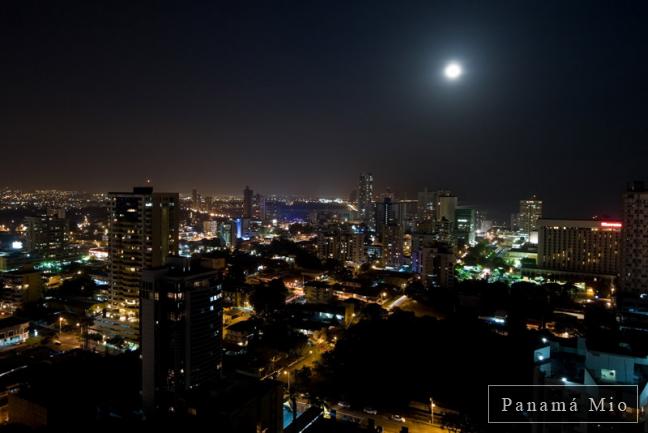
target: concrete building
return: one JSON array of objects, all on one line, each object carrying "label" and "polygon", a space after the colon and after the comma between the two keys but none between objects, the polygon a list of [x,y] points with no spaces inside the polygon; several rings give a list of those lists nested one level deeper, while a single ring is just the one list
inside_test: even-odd
[{"label": "concrete building", "polygon": [[449,191],[438,191],[436,194],[436,202],[435,217],[437,222],[447,221],[454,222],[455,218],[455,214],[458,202],[458,198]]},{"label": "concrete building", "polygon": [[643,182],[634,182],[629,185],[627,190],[623,195],[623,220],[624,226],[622,244],[622,251],[623,257],[622,264],[621,287],[624,292],[640,294],[648,292],[648,186]]},{"label": "concrete building", "polygon": [[41,273],[38,271],[27,269],[3,273],[0,277],[0,317],[5,317],[12,316],[15,312],[26,304],[37,301],[42,298],[43,292],[43,281]]},{"label": "concrete building", "polygon": [[[582,337],[576,339],[547,341],[536,348],[533,357],[536,367],[536,373],[534,379],[535,384],[546,385],[637,385],[637,390],[631,388],[631,398],[627,399],[630,418],[634,420],[638,411],[639,423],[645,423],[648,410],[648,353],[645,346],[634,348],[627,343],[619,344],[618,350],[602,350],[590,346],[589,341]],[[599,430],[595,424],[587,425],[583,424],[578,428],[559,429],[558,431],[571,431],[586,432]],[[536,431],[556,431],[544,428]],[[638,397],[638,405],[634,406],[635,397]]]},{"label": "concrete building", "polygon": [[310,281],[305,283],[304,287],[304,291],[306,302],[310,303],[319,304],[323,304],[331,302],[335,297],[335,291],[333,286],[326,282],[320,281]]},{"label": "concrete building", "polygon": [[14,317],[10,317],[8,318],[0,319],[0,349],[10,346],[23,343],[29,338],[29,332],[30,322],[27,320]]},{"label": "concrete building", "polygon": [[362,173],[359,178],[358,191],[358,199],[357,206],[360,219],[371,228],[373,228],[375,223],[374,216],[374,180],[371,173]]},{"label": "concrete building", "polygon": [[177,193],[157,193],[150,187],[137,187],[131,192],[114,192],[109,194],[111,202],[109,228],[109,274],[110,282],[109,293],[110,297],[104,317],[95,320],[96,330],[107,337],[120,336],[132,343],[137,343],[139,339],[139,293],[142,281],[141,276],[144,269],[155,268],[163,265],[169,256],[178,255],[178,226],[179,198]]},{"label": "concrete building", "polygon": [[538,268],[543,269],[566,272],[590,276],[602,275],[615,277],[620,273],[621,255],[622,223],[617,221],[579,220],[559,219],[539,219],[537,223],[539,236],[538,253]]},{"label": "concrete building", "polygon": [[436,192],[430,191],[425,187],[424,191],[418,192],[417,197],[417,219],[419,222],[426,221],[430,221],[435,220],[436,202]]},{"label": "concrete building", "polygon": [[69,240],[69,223],[65,216],[65,211],[61,209],[48,209],[43,215],[25,218],[26,234],[26,251],[33,255],[36,255],[47,259],[60,260],[66,257]]},{"label": "concrete building", "polygon": [[412,249],[411,253],[412,267],[412,271],[420,275],[424,285],[446,288],[453,286],[455,281],[454,272],[454,268],[456,264],[456,255],[452,246],[448,243],[437,241],[433,235],[415,234],[412,239]]},{"label": "concrete building", "polygon": [[538,228],[537,222],[542,216],[542,212],[543,202],[534,195],[530,199],[520,200],[519,207],[519,211],[517,223],[521,232],[530,238],[533,232],[537,232]]},{"label": "concrete building", "polygon": [[165,412],[187,391],[217,382],[221,374],[222,364],[222,291],[221,272],[203,267],[200,261],[174,257],[163,267],[143,271],[140,303],[141,313],[142,392],[145,409],[150,412],[161,410]]},{"label": "concrete building", "polygon": [[475,242],[476,222],[476,212],[474,208],[464,206],[460,206],[455,209],[454,232],[454,236],[457,241],[466,244],[471,244]]},{"label": "concrete building", "polygon": [[360,264],[364,262],[366,256],[364,246],[364,242],[365,234],[359,230],[356,226],[346,224],[342,225],[333,225],[320,229],[317,240],[317,256],[322,260],[333,259],[342,262],[352,262],[356,264]]}]

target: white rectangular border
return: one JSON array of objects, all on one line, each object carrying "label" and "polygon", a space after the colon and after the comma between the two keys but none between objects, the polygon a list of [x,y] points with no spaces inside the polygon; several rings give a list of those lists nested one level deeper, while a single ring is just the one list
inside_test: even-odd
[{"label": "white rectangular border", "polygon": [[637,399],[637,406],[639,406],[639,398],[638,385],[621,385],[617,384],[611,385],[590,385],[574,384],[564,385],[560,384],[554,385],[522,385],[518,384],[512,385],[494,385],[488,384],[487,405],[487,423],[490,424],[639,424],[639,407],[636,408],[636,414],[637,421],[621,421],[617,422],[611,421],[605,421],[601,422],[593,421],[556,421],[538,422],[530,421],[526,422],[510,421],[490,421],[490,388],[493,387],[635,387]]}]

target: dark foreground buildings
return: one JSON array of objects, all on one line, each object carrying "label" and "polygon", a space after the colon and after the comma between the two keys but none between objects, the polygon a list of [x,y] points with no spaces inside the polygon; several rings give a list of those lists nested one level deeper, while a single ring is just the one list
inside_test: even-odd
[{"label": "dark foreground buildings", "polygon": [[141,332],[143,400],[145,411],[149,412],[173,410],[176,400],[182,398],[185,393],[203,386],[215,385],[220,377],[222,366],[222,288],[220,271],[201,266],[200,261],[173,257],[167,266],[144,271],[140,300],[141,316]]}]

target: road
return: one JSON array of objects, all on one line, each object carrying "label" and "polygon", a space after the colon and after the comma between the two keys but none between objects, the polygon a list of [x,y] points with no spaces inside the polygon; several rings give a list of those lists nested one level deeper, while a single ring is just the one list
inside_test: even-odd
[{"label": "road", "polygon": [[[334,405],[331,409],[335,409],[337,419],[342,420],[346,420],[360,423],[366,425],[369,419],[374,419],[375,425],[383,427],[384,433],[400,433],[402,427],[406,425],[411,433],[447,433],[447,430],[443,429],[437,424],[431,425],[428,419],[408,417],[406,415],[406,422],[401,422],[390,419],[390,414],[384,414],[370,415],[363,412]],[[303,400],[298,400],[299,412],[303,411],[308,407],[308,403]]]}]

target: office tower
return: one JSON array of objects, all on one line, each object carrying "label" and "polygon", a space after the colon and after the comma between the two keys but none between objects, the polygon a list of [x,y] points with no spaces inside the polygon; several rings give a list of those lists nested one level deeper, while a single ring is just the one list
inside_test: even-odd
[{"label": "office tower", "polygon": [[244,190],[243,203],[243,215],[242,215],[244,219],[248,219],[252,217],[253,213],[252,214],[253,206],[253,191],[247,185]]},{"label": "office tower", "polygon": [[218,228],[218,236],[224,244],[225,246],[230,247],[234,246],[237,236],[237,227],[234,221],[228,221],[219,223]]},{"label": "office tower", "polygon": [[466,244],[475,242],[476,220],[476,212],[474,208],[463,206],[458,206],[455,212],[454,231],[455,239],[459,242]]},{"label": "office tower", "polygon": [[132,343],[138,342],[139,332],[139,294],[142,270],[162,266],[168,257],[178,253],[178,224],[179,198],[177,193],[154,193],[152,187],[135,187],[132,192],[109,192],[110,201],[109,242],[109,259],[110,297],[105,317],[95,322],[99,331],[106,336],[120,336]]},{"label": "office tower", "polygon": [[214,237],[218,234],[218,230],[219,222],[215,220],[206,220],[208,221],[203,221],[203,232],[205,236],[210,237]]},{"label": "office tower", "polygon": [[621,284],[624,292],[640,294],[648,292],[648,186],[643,182],[636,181],[629,184],[627,190],[623,195],[623,221],[624,225],[622,239],[622,269]]},{"label": "office tower", "polygon": [[362,264],[365,260],[364,242],[365,234],[356,228],[358,227],[345,224],[346,225],[334,225],[323,228],[318,231],[317,242],[317,256],[322,260],[333,259],[342,262],[352,262],[355,264]]},{"label": "office tower", "polygon": [[47,259],[60,260],[66,257],[69,240],[68,231],[69,222],[65,217],[65,211],[62,209],[49,209],[39,217],[25,217],[25,225],[27,229],[26,236],[26,251],[33,255],[39,256]]},{"label": "office tower", "polygon": [[417,218],[419,222],[435,220],[436,200],[436,192],[430,191],[426,188],[422,192],[418,192],[417,197]]},{"label": "office tower", "polygon": [[538,256],[538,265],[539,269],[561,271],[583,275],[616,277],[620,271],[622,222],[616,221],[546,219],[539,219],[537,223],[539,235]]},{"label": "office tower", "polygon": [[256,194],[254,202],[254,210],[253,214],[256,219],[261,221],[265,221],[266,217],[266,200],[264,196],[260,194]]},{"label": "office tower", "polygon": [[412,271],[420,275],[422,283],[426,286],[446,288],[453,286],[454,282],[454,270],[456,263],[456,257],[454,249],[451,244],[436,240],[436,236],[429,234],[414,234],[412,237],[411,255]]},{"label": "office tower", "polygon": [[371,228],[373,228],[375,223],[374,220],[374,192],[373,177],[371,173],[364,173],[360,175],[358,189],[358,211],[361,220]]},{"label": "office tower", "polygon": [[457,205],[458,200],[456,196],[452,195],[449,191],[438,191],[436,194],[436,204],[435,213],[436,221],[439,222],[445,221],[454,222],[455,216],[455,212]]},{"label": "office tower", "polygon": [[534,195],[529,200],[520,200],[518,222],[520,230],[525,236],[531,237],[531,234],[538,231],[537,221],[542,217],[542,209],[543,203]]},{"label": "office tower", "polygon": [[201,206],[201,197],[197,190],[193,188],[192,193],[192,208],[195,210],[200,210]]},{"label": "office tower", "polygon": [[383,247],[383,251],[382,255],[384,263],[388,266],[400,266],[402,263],[404,235],[404,222],[403,220],[405,207],[399,202],[394,203],[390,197],[385,197],[382,201],[376,204],[376,218],[375,216],[377,238]]},{"label": "office tower", "polygon": [[377,235],[380,237],[384,232],[387,226],[391,225],[396,224],[395,206],[396,207],[391,198],[386,197],[380,202],[376,203],[375,210],[375,224]]},{"label": "office tower", "polygon": [[142,393],[145,409],[149,412],[159,410],[166,414],[185,392],[216,383],[220,377],[222,366],[222,285],[220,271],[204,267],[200,260],[173,257],[168,260],[166,266],[143,271],[140,302],[141,318]]}]

